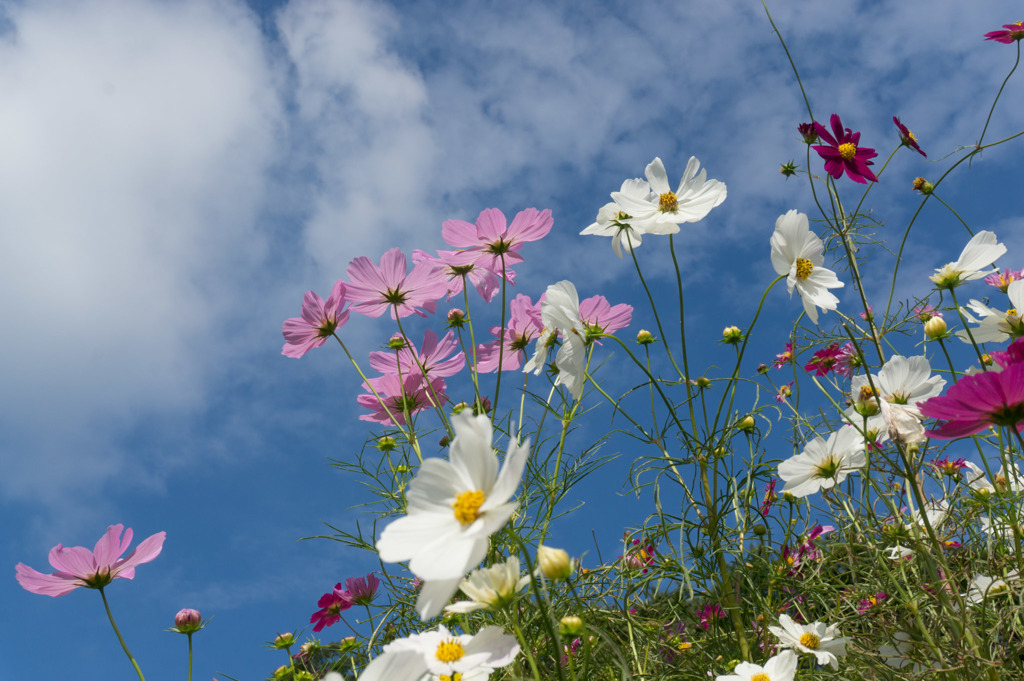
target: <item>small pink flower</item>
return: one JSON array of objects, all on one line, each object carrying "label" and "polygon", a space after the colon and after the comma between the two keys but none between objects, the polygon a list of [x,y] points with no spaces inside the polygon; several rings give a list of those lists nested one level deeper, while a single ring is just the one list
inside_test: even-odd
[{"label": "small pink flower", "polygon": [[621,557],[628,568],[632,569],[641,570],[646,574],[647,568],[653,564],[655,560],[655,546],[645,538],[642,542],[640,539],[634,539],[630,544],[625,556]]},{"label": "small pink flower", "polygon": [[1019,21],[1014,23],[1003,25],[1003,30],[990,32],[985,34],[985,40],[993,40],[1005,44],[1009,44],[1024,39],[1024,22]]},{"label": "small pink flower", "polygon": [[630,305],[624,304],[611,305],[605,297],[598,295],[582,300],[579,305],[579,316],[586,328],[587,338],[595,338],[603,334],[611,334],[629,325],[633,309]]},{"label": "small pink flower", "polygon": [[131,528],[124,530],[122,523],[107,527],[107,531],[96,544],[93,551],[81,546],[64,548],[60,543],[49,552],[49,563],[59,571],[51,574],[43,574],[21,563],[16,564],[16,578],[23,588],[33,593],[55,597],[64,595],[79,587],[101,589],[117,578],[134,579],[135,566],[152,561],[160,554],[166,536],[166,532],[160,532],[146,539],[126,557],[120,558],[127,549],[133,536]]},{"label": "small pink flower", "polygon": [[481,211],[475,225],[461,220],[449,220],[442,224],[442,236],[449,245],[462,249],[469,254],[468,258],[474,264],[510,280],[509,265],[524,261],[519,251],[523,243],[541,239],[549,233],[553,224],[550,210],[539,211],[532,207],[519,212],[513,220],[511,225],[507,225],[506,218],[500,210],[492,208]]},{"label": "small pink flower", "polygon": [[348,321],[349,311],[341,309],[346,305],[346,288],[340,279],[335,283],[326,303],[316,292],[308,291],[305,295],[302,308],[301,317],[288,319],[283,324],[283,334],[286,342],[282,350],[283,355],[294,358],[300,358],[311,349],[322,346],[327,338]]},{"label": "small pink flower", "polygon": [[776,369],[780,369],[787,364],[793,361],[792,343],[788,341],[785,345],[784,352],[777,354],[774,362],[774,366]]},{"label": "small pink flower", "polygon": [[318,601],[319,610],[311,616],[310,623],[314,623],[313,631],[317,633],[341,620],[340,612],[349,609],[352,605],[352,601],[347,597],[347,593],[341,588],[341,583],[337,583],[332,592],[324,594]]},{"label": "small pink flower", "polygon": [[787,399],[792,395],[792,387],[795,383],[792,381],[779,387],[778,391],[775,397],[776,401],[783,404],[787,403]]},{"label": "small pink flower", "polygon": [[365,578],[346,578],[345,589],[352,604],[366,606],[370,604],[375,596],[379,585],[379,581],[373,573],[368,573]]},{"label": "small pink flower", "polygon": [[898,129],[902,145],[907,146],[912,148],[925,157],[927,157],[927,155],[920,147],[915,136],[906,126],[902,124],[899,118],[894,116],[893,121]]},{"label": "small pink flower", "polygon": [[875,607],[881,602],[888,598],[888,593],[880,592],[874,595],[860,601],[857,608],[858,614],[863,614]]},{"label": "small pink flower", "polygon": [[817,145],[813,147],[825,161],[825,170],[835,179],[840,179],[845,172],[850,179],[857,183],[866,184],[869,180],[877,183],[877,178],[868,166],[873,165],[871,159],[878,156],[874,149],[858,147],[860,132],[855,133],[849,128],[843,128],[840,118],[837,114],[833,114],[830,120],[833,135],[820,123],[814,122],[816,131],[825,145]]},{"label": "small pink flower", "polygon": [[708,604],[698,611],[698,615],[700,620],[699,626],[704,630],[708,630],[715,620],[726,618],[726,613],[718,603],[714,604]]},{"label": "small pink flower", "polygon": [[953,461],[946,458],[932,460],[929,464],[936,473],[947,476],[956,477],[960,476],[960,471],[969,468],[963,458],[959,458]]},{"label": "small pink flower", "polygon": [[769,514],[771,506],[777,497],[775,489],[778,481],[776,479],[772,479],[767,483],[764,496],[760,510],[760,512],[763,517],[767,517]]},{"label": "small pink flower", "polygon": [[[389,424],[396,422],[400,425],[406,425],[406,410],[410,416],[435,405],[439,406],[448,402],[450,398],[445,394],[446,386],[442,377],[431,378],[427,384],[420,373],[414,373],[400,378],[397,374],[389,374],[369,379],[369,384],[363,383],[364,394],[357,396],[357,402],[360,406],[370,409],[372,413],[359,415],[360,420]],[[380,397],[380,401],[370,390],[371,384]]]},{"label": "small pink flower", "polygon": [[[510,303],[510,316],[503,334],[501,327],[496,326],[489,329],[495,338],[490,344],[477,346],[478,371],[483,372],[497,371],[500,353],[501,370],[517,370],[524,364],[526,349],[543,331],[540,309],[540,301],[533,305],[528,296],[520,294]],[[504,342],[504,349],[499,352],[500,344]]]},{"label": "small pink flower", "polygon": [[187,608],[179,611],[174,617],[175,626],[171,631],[188,635],[201,630],[204,626],[201,615],[198,610]]},{"label": "small pink flower", "polygon": [[934,317],[943,317],[942,313],[937,311],[932,305],[925,305],[914,307],[912,311],[923,324]]},{"label": "small pink flower", "polygon": [[465,361],[463,353],[451,354],[460,347],[453,331],[449,331],[440,342],[434,330],[427,329],[425,333],[421,349],[417,350],[404,341],[399,349],[370,352],[369,364],[376,371],[386,374],[399,374],[407,376],[413,373],[426,373],[433,378],[454,376],[463,368]]},{"label": "small pink flower", "polygon": [[835,373],[848,379],[852,377],[854,369],[859,368],[863,363],[860,356],[857,352],[855,347],[851,342],[847,342],[841,348],[833,369]]},{"label": "small pink flower", "polygon": [[1003,272],[998,272],[985,277],[985,282],[994,287],[998,288],[1001,292],[1006,293],[1009,285],[1014,281],[1024,278],[1024,270],[1016,270],[1008,269]]},{"label": "small pink flower", "polygon": [[825,376],[833,370],[840,356],[841,352],[838,343],[833,343],[822,349],[815,352],[804,368],[809,372],[814,372],[816,376]]},{"label": "small pink flower", "polygon": [[379,317],[389,310],[393,319],[409,316],[414,313],[423,316],[436,310],[436,301],[445,296],[448,289],[448,283],[443,275],[437,273],[431,263],[424,261],[414,265],[412,271],[407,271],[407,262],[404,253],[397,247],[389,250],[382,256],[379,267],[368,258],[361,256],[351,260],[346,272],[351,281],[346,285],[348,298],[352,305],[351,309],[372,317]]}]

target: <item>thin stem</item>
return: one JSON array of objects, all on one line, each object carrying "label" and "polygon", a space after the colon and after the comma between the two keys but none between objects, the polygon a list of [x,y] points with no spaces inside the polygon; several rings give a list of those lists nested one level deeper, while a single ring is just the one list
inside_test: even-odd
[{"label": "thin stem", "polygon": [[141,681],[145,681],[145,678],[139,666],[131,654],[115,622],[102,586],[99,590],[108,618],[117,637],[124,651],[131,663]]},{"label": "thin stem", "polygon": [[1020,47],[1020,43],[1019,39],[1016,43],[1017,47],[1017,56],[1014,65],[1004,80],[994,100],[981,135],[977,144],[980,148],[996,106],[1008,80],[1012,76],[1019,64],[1021,52]]}]

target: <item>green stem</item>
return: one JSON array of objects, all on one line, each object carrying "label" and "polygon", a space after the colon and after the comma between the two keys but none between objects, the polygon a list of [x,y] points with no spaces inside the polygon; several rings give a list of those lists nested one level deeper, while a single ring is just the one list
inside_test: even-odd
[{"label": "green stem", "polygon": [[996,105],[1009,79],[1014,73],[1020,62],[1020,42],[1018,39],[1017,44],[1017,56],[1014,65],[1004,80],[994,100],[981,135],[977,144],[980,148]]},{"label": "green stem", "polygon": [[108,618],[117,637],[124,651],[134,668],[140,680],[145,681],[145,678],[139,666],[131,654],[115,622],[104,592],[103,586],[99,590]]}]

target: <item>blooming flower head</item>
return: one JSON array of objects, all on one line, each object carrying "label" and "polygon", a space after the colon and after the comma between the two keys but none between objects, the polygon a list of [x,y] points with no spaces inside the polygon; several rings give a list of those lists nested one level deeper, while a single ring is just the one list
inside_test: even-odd
[{"label": "blooming flower head", "polygon": [[437,630],[414,634],[406,638],[396,640],[384,646],[382,654],[369,663],[359,677],[359,681],[419,681],[423,679],[450,681],[486,681],[493,670],[509,665],[519,653],[520,648],[514,637],[506,634],[499,626],[486,626],[475,635],[455,635],[441,624]]},{"label": "blooming flower head", "polygon": [[955,439],[980,432],[992,426],[1008,426],[1024,431],[1024,364],[1012,364],[1001,372],[987,371],[963,377],[943,395],[933,397],[919,405],[921,414],[945,421],[928,433],[935,439]]},{"label": "blooming flower head", "polygon": [[825,376],[834,369],[839,357],[841,353],[839,343],[832,343],[826,347],[815,352],[804,368],[807,372],[814,372],[816,376]]},{"label": "blooming flower head", "polygon": [[879,592],[874,595],[861,600],[858,605],[857,610],[859,614],[863,614],[879,605],[883,601],[889,598],[888,593]]},{"label": "blooming flower head", "polygon": [[949,263],[935,270],[937,272],[928,278],[940,289],[952,289],[967,281],[981,278],[991,272],[983,270],[994,262],[1006,252],[1006,246],[998,242],[995,234],[991,231],[983,230],[974,235],[966,245],[957,261]]},{"label": "blooming flower head", "polygon": [[302,308],[301,317],[285,320],[282,330],[286,342],[281,353],[287,357],[300,358],[311,349],[322,346],[328,337],[347,322],[350,311],[342,309],[347,301],[345,296],[346,288],[342,281],[337,280],[326,302],[315,292],[309,290],[305,295]]},{"label": "blooming flower head", "polygon": [[771,505],[776,501],[777,497],[776,490],[777,480],[773,478],[766,485],[765,492],[760,509],[760,512],[763,517],[767,517],[770,511]]},{"label": "blooming flower head", "polygon": [[518,593],[531,582],[530,575],[520,574],[520,562],[516,556],[511,556],[507,561],[495,564],[487,568],[476,569],[465,579],[460,582],[459,589],[472,600],[461,601],[445,607],[445,611],[464,613],[487,608],[501,608],[513,601]]},{"label": "blooming flower head", "polygon": [[863,438],[855,427],[847,425],[830,435],[827,440],[818,437],[807,443],[803,451],[779,464],[778,471],[779,477],[786,483],[781,493],[789,493],[797,497],[804,497],[824,489],[829,489],[845,480],[848,475],[866,464]]},{"label": "blooming flower head", "polygon": [[461,351],[451,355],[460,347],[454,331],[450,331],[439,341],[437,334],[428,328],[424,333],[423,343],[419,350],[404,342],[393,350],[370,352],[369,359],[370,367],[384,374],[399,374],[406,376],[415,373],[425,374],[431,377],[450,377],[459,372],[465,364],[465,357]]},{"label": "blooming flower head", "polygon": [[423,581],[416,607],[423,620],[434,618],[448,602],[469,570],[480,563],[487,553],[490,535],[503,527],[516,509],[516,503],[510,501],[522,477],[529,447],[511,442],[501,470],[492,446],[493,433],[490,419],[485,415],[473,416],[469,410],[463,410],[450,418],[455,435],[449,449],[449,459],[427,458],[406,490],[407,515],[392,521],[384,529],[376,545],[381,560],[388,562],[409,561],[409,570]]},{"label": "blooming flower head", "polygon": [[1001,292],[1006,293],[1009,286],[1013,282],[1024,278],[1024,269],[1020,270],[1007,269],[1002,272],[996,272],[985,277],[985,282],[994,287],[999,289]]},{"label": "blooming flower head", "polygon": [[787,342],[782,353],[777,354],[773,364],[776,369],[780,369],[793,360],[792,342]]},{"label": "blooming flower head", "polygon": [[912,148],[925,157],[928,155],[920,148],[916,137],[906,126],[902,124],[899,118],[894,116],[893,121],[899,132],[901,143],[904,146]]},{"label": "blooming flower head", "polygon": [[436,302],[448,293],[448,282],[429,261],[420,261],[409,272],[405,254],[397,247],[384,252],[379,267],[364,255],[351,260],[346,272],[351,281],[346,286],[348,300],[353,304],[351,309],[371,317],[379,317],[388,310],[394,320],[414,313],[423,316],[436,310]]},{"label": "blooming flower head", "polygon": [[860,132],[855,133],[849,128],[844,129],[838,114],[833,114],[830,119],[832,134],[818,122],[814,123],[816,132],[825,144],[813,147],[825,161],[825,171],[835,179],[840,179],[845,172],[850,179],[857,183],[866,184],[869,180],[877,183],[877,178],[869,167],[874,163],[870,160],[878,155],[874,149],[859,147]]},{"label": "blooming flower head", "polygon": [[[491,271],[475,264],[476,254],[471,251],[437,251],[436,258],[421,250],[414,250],[412,256],[414,265],[423,262],[429,262],[436,272],[448,281],[447,300],[451,300],[454,296],[462,294],[467,283],[472,284],[482,298],[489,304],[500,289],[497,275]],[[514,273],[510,270],[506,270],[509,282],[514,284]]]},{"label": "blooming flower head", "polygon": [[341,583],[337,583],[332,591],[324,594],[319,600],[317,605],[320,609],[311,615],[310,622],[314,624],[313,631],[317,633],[341,620],[340,612],[349,609],[353,604],[347,592],[342,589]]},{"label": "blooming flower head", "polygon": [[787,403],[787,399],[792,395],[792,386],[794,385],[795,381],[791,381],[784,385],[780,386],[775,397],[776,401],[783,404]]},{"label": "blooming flower head", "polygon": [[798,656],[791,650],[784,650],[779,654],[770,658],[763,667],[754,663],[742,662],[735,666],[732,674],[718,675],[714,681],[794,681],[796,669],[798,664]]},{"label": "blooming flower head", "polygon": [[700,221],[725,200],[727,193],[726,185],[718,180],[706,180],[706,170],[699,170],[700,164],[696,157],[691,157],[677,189],[673,191],[670,186],[665,168],[660,158],[655,158],[645,170],[650,192],[646,197],[641,197],[639,190],[628,192],[617,192],[612,194],[613,201],[628,215],[633,217],[631,224],[633,229],[643,233],[660,234],[673,234],[678,232],[680,224]]},{"label": "blooming flower head", "polygon": [[829,625],[819,622],[804,625],[798,624],[785,614],[780,614],[779,619],[779,627],[769,625],[769,630],[780,640],[779,645],[784,648],[791,648],[795,651],[814,655],[818,664],[829,664],[834,671],[838,669],[838,657],[845,656],[846,638],[838,636],[837,625]]},{"label": "blooming flower head", "polygon": [[22,563],[16,564],[16,579],[23,588],[33,593],[55,597],[64,595],[80,587],[101,589],[117,578],[133,579],[136,566],[152,561],[161,551],[167,533],[161,531],[144,540],[127,557],[121,557],[131,543],[133,533],[130,528],[126,530],[122,524],[110,525],[106,532],[98,541],[92,551],[84,547],[64,547],[60,543],[50,550],[48,560],[57,572],[50,574],[43,574]]},{"label": "blooming flower head", "polygon": [[475,225],[461,220],[449,220],[442,224],[442,236],[448,244],[464,251],[464,262],[473,264],[510,280],[509,266],[524,260],[519,251],[524,243],[543,239],[550,231],[554,222],[550,210],[539,211],[534,207],[518,212],[511,224],[507,223],[505,215],[499,209],[489,208],[480,213]]},{"label": "blooming flower head", "polygon": [[981,604],[994,597],[1011,593],[1012,589],[1009,582],[1019,582],[1019,574],[1016,569],[1006,574],[1005,578],[999,578],[978,574],[971,581],[968,591],[964,596],[967,602],[971,604]]},{"label": "blooming flower head", "polygon": [[1009,44],[1024,39],[1024,22],[1019,21],[1014,23],[1003,25],[1003,30],[999,30],[991,32],[985,34],[985,40],[993,40],[1005,44]]},{"label": "blooming flower head", "polygon": [[379,587],[379,579],[372,573],[368,573],[365,578],[361,577],[355,577],[347,578],[345,584],[345,591],[350,602],[355,605],[367,606],[372,602]]},{"label": "blooming flower head", "polygon": [[972,298],[966,308],[960,308],[966,321],[977,324],[968,335],[966,328],[958,331],[957,336],[966,343],[1002,342],[1012,338],[1024,337],[1024,280],[1018,280],[1010,283],[1007,287],[1007,295],[1012,307],[1003,312]]},{"label": "blooming flower head", "polygon": [[702,607],[697,613],[699,620],[699,625],[701,629],[708,630],[715,621],[726,618],[726,614],[723,608],[717,603],[709,603]]},{"label": "blooming flower head", "polygon": [[965,469],[969,469],[969,463],[961,458],[951,461],[947,458],[933,460],[928,464],[937,474],[955,478],[959,477],[961,471]]},{"label": "blooming flower head", "polygon": [[635,539],[627,543],[627,549],[625,554],[622,558],[626,566],[631,569],[640,570],[646,573],[648,568],[655,562],[655,545],[645,538],[643,540]]},{"label": "blooming flower head", "polygon": [[775,230],[771,238],[771,260],[777,274],[787,276],[787,289],[791,297],[795,288],[800,293],[805,311],[813,323],[817,324],[818,306],[824,310],[835,310],[839,300],[827,289],[844,287],[843,283],[838,280],[834,272],[822,266],[824,261],[824,246],[821,240],[810,231],[807,215],[791,210],[776,220]]},{"label": "blooming flower head", "polygon": [[930,364],[925,356],[906,357],[895,355],[889,358],[877,374],[872,375],[870,382],[867,376],[855,376],[851,382],[851,395],[854,405],[846,412],[850,419],[858,424],[863,416],[868,416],[867,429],[887,433],[891,439],[900,442],[907,442],[923,440],[924,429],[921,423],[923,416],[918,410],[922,401],[940,394],[946,381],[937,375],[931,375]]},{"label": "blooming flower head", "polygon": [[370,379],[362,384],[365,393],[358,395],[356,400],[359,405],[370,410],[369,414],[361,414],[358,419],[377,423],[405,425],[408,417],[429,408],[446,404],[450,400],[445,392],[446,386],[444,379],[440,377],[425,378],[419,371],[404,375],[386,374]]},{"label": "blooming flower head", "polygon": [[540,309],[540,302],[533,304],[528,296],[520,294],[510,303],[510,316],[506,327],[495,326],[490,329],[495,338],[490,344],[477,346],[478,372],[490,372],[498,370],[518,370],[524,364],[526,347],[541,335],[543,328]]},{"label": "blooming flower head", "polygon": [[538,338],[534,356],[523,369],[540,373],[546,360],[547,349],[554,340],[555,332],[561,339],[561,344],[555,359],[555,365],[558,371],[555,381],[555,385],[564,385],[578,401],[581,397],[586,376],[586,328],[580,317],[580,306],[578,294],[572,282],[564,280],[548,287],[541,302],[541,319],[545,330]]},{"label": "blooming flower head", "polygon": [[[624,249],[627,253],[641,245],[644,230],[636,226],[637,220],[627,212],[618,201],[613,201],[600,208],[595,222],[582,230],[581,235],[609,236],[612,240],[612,248],[617,257],[622,258]],[[640,179],[624,180],[618,193],[620,197],[624,196],[644,206],[651,203],[652,193],[648,183]]]},{"label": "blooming flower head", "polygon": [[629,325],[633,309],[629,304],[617,304],[612,306],[604,296],[598,295],[582,300],[579,305],[579,317],[584,326],[586,333],[585,341],[589,342],[605,334],[611,334]]}]

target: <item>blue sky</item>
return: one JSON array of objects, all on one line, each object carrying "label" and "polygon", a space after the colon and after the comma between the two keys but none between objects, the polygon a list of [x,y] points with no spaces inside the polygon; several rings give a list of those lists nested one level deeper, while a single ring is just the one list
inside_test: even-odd
[{"label": "blue sky", "polygon": [[[150,679],[180,678],[185,642],[163,632],[181,607],[196,607],[215,622],[197,641],[196,677],[261,678],[282,660],[260,647],[278,631],[303,627],[321,594],[336,582],[374,568],[371,559],[323,541],[295,541],[324,531],[320,521],[353,528],[354,481],[325,466],[326,458],[342,458],[367,432],[353,408],[358,381],[338,351],[318,351],[297,362],[281,357],[280,321],[297,314],[305,290],[328,291],[353,256],[442,247],[440,224],[447,218],[473,219],[484,208],[552,208],[556,222],[548,246],[527,250],[520,286],[534,298],[555,279],[570,278],[583,293],[642,306],[627,263],[613,258],[607,240],[576,236],[624,179],[638,176],[656,155],[677,178],[691,154],[729,187],[729,198],[706,222],[686,229],[682,264],[695,302],[689,309],[699,358],[713,365],[720,328],[745,321],[772,274],[767,243],[776,217],[790,208],[812,212],[806,183],[781,178],[777,165],[803,154],[795,126],[808,119],[794,79],[758,2],[687,2],[242,2],[235,0],[34,2],[0,4],[0,308],[7,322],[0,344],[0,508],[6,520],[0,552],[9,568],[20,561],[42,570],[52,545],[92,545],[109,523],[124,522],[141,538],[166,529],[165,553],[107,591],[120,623]],[[772,9],[804,77],[819,121],[836,112],[884,157],[898,141],[890,117],[899,114],[934,160],[976,140],[992,97],[1012,63],[1014,47],[982,42],[983,33],[1020,18],[1017,2],[841,2],[780,4]],[[81,590],[54,600],[20,590],[11,573],[1,586],[0,665],[14,678],[128,679],[130,671],[105,623],[97,594]],[[1013,145],[986,153],[945,195],[974,227],[993,229],[1011,249],[1003,263],[1020,267],[1024,222],[1019,213],[1020,164]],[[947,214],[932,206],[917,228],[918,246],[901,271],[907,295],[926,294],[930,270],[956,258],[967,239]],[[918,206],[908,187],[915,175],[938,175],[939,165],[901,152],[871,197],[894,227]],[[639,506],[626,501],[601,517],[574,516],[586,537],[594,526],[612,547]],[[1019,131],[1024,96],[1012,81],[991,123],[988,141]],[[347,327],[353,350],[362,356],[392,333],[389,324],[360,317]],[[776,290],[768,310],[790,320],[799,306]],[[760,362],[779,352],[785,329],[759,346]],[[615,493],[625,478],[624,465],[599,482]],[[664,273],[669,263],[651,250],[646,267]]]}]

